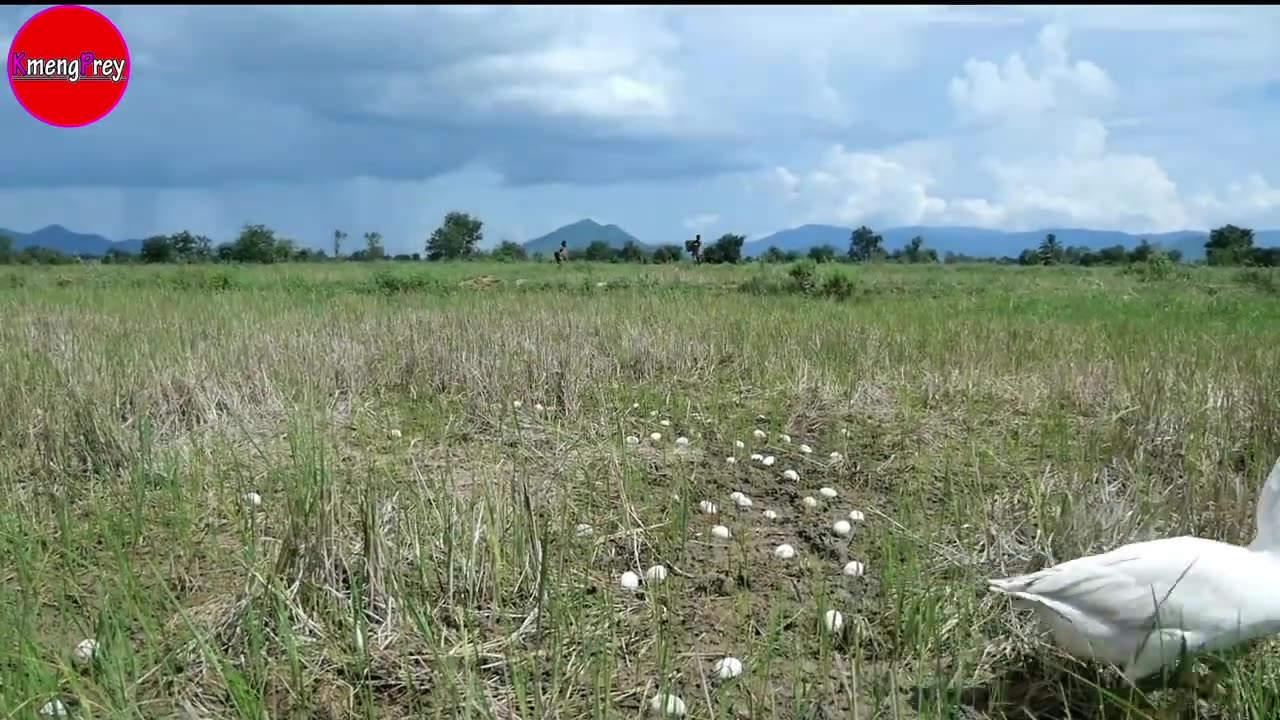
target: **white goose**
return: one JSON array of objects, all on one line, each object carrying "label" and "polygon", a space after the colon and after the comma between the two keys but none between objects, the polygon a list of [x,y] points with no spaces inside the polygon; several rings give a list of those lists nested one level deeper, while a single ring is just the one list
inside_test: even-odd
[{"label": "white goose", "polygon": [[1057,644],[1077,658],[1101,660],[1119,666],[1130,684],[1166,668],[1175,668],[1185,656],[1225,649],[1246,641],[1280,631],[1280,464],[1277,460],[1262,490],[1257,507],[1257,535],[1248,547],[1188,536],[1128,544],[1106,553],[1074,559],[1034,573],[989,581],[990,590],[1012,596],[1018,604],[1031,607],[1052,633]]}]

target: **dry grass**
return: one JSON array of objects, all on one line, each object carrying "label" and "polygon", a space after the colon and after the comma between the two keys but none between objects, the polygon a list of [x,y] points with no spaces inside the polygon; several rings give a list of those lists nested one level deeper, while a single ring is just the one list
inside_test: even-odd
[{"label": "dry grass", "polygon": [[[1253,496],[1280,449],[1280,307],[1261,285],[1204,269],[1164,283],[1081,269],[881,268],[854,270],[855,298],[843,303],[734,290],[758,269],[516,265],[429,268],[76,268],[0,274],[0,483],[0,711],[26,717],[56,696],[81,717],[636,717],[661,686],[682,697],[693,717],[1021,718],[1148,717],[1171,708],[1171,692],[1124,697],[1110,676],[1057,657],[1025,617],[982,590],[985,577],[1028,570],[1135,539],[1185,532],[1236,542],[1250,535]],[[1227,695],[1188,706],[1195,717],[1274,718],[1280,660],[1265,643],[1237,655],[1222,678]],[[634,595],[618,589],[618,574],[665,563],[671,578]],[[743,659],[747,672],[732,682],[714,682],[710,664],[727,653]],[[74,666],[70,651],[82,637],[96,637],[102,649],[91,667]],[[829,524],[856,507],[867,515],[849,539],[834,536]],[[845,614],[839,635],[817,631],[826,608]],[[809,510],[800,501],[824,485],[840,493]],[[770,555],[780,541],[799,550],[790,564]],[[866,564],[861,579],[839,574],[850,558]],[[778,457],[772,469],[747,460],[755,450]],[[733,508],[733,489],[754,499],[749,512]],[[702,498],[721,506],[716,519],[697,513]],[[709,536],[716,522],[733,529],[729,542]],[[776,268],[754,285],[785,282]]]}]

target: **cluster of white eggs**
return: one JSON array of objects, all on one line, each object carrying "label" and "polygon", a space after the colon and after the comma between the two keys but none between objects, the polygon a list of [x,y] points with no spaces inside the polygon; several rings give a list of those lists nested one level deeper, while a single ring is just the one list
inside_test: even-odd
[{"label": "cluster of white eggs", "polygon": [[[618,577],[619,587],[626,592],[636,592],[643,586],[656,585],[666,580],[669,574],[665,565],[657,564],[645,571],[643,576],[629,569]],[[650,709],[654,714],[683,716],[687,709],[684,700],[669,692],[659,692],[650,699]],[[713,677],[720,681],[735,678],[744,672],[743,662],[736,657],[726,656],[715,661],[711,668]],[[831,532],[841,538],[851,537],[854,525],[865,521],[864,512],[855,509],[831,524]],[[821,628],[836,635],[843,630],[845,622],[843,614],[839,610],[829,609],[822,616]],[[778,561],[793,561],[799,553],[791,543],[782,542],[773,547],[771,555]],[[745,492],[735,491],[729,494],[730,500],[739,511],[750,511],[755,503]],[[858,560],[850,560],[840,569],[843,575],[850,578],[862,577],[866,567]],[[751,461],[766,469],[778,463],[777,456],[753,451],[749,456]],[[708,532],[714,540],[727,541],[734,537],[729,525],[717,523]],[[697,503],[697,512],[709,516],[719,516],[720,508],[714,500],[704,499]],[[792,484],[801,482],[801,473],[789,467],[781,473],[781,479]],[[815,493],[825,501],[839,498],[839,491],[824,485]],[[804,495],[800,502],[806,508],[816,508],[821,501],[812,495]],[[767,508],[760,513],[764,521],[776,521],[780,516],[776,510]],[[760,444],[768,439],[768,432],[756,428],[752,433],[753,440]],[[675,440],[677,451],[687,449],[691,441],[682,435]],[[807,456],[815,453],[812,446],[801,442],[797,448],[800,454]],[[578,536],[591,535],[591,526],[580,525],[574,530]],[[832,465],[843,462],[844,456],[834,450],[829,456]],[[627,435],[625,445],[632,447],[640,445],[640,438]],[[782,433],[776,437],[781,444],[788,445],[793,441],[789,435]],[[738,465],[737,453],[725,457],[725,465]],[[733,442],[735,450],[745,450],[749,445],[740,439]],[[653,442],[661,442],[662,434],[656,431],[648,437]],[[671,427],[671,421],[663,419],[658,424],[665,429]],[[652,410],[649,417],[656,418],[658,413]],[[631,407],[639,409],[638,402]]]}]

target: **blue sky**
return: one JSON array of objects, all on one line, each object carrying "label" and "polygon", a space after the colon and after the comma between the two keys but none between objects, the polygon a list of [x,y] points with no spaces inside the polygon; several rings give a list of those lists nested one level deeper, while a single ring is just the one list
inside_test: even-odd
[{"label": "blue sky", "polygon": [[[187,228],[223,240],[245,222],[263,222],[310,245],[327,246],[333,229],[382,232],[391,251],[415,251],[448,210],[469,210],[484,219],[486,240],[526,240],[583,217],[619,224],[647,242],[733,231],[755,237],[803,223],[965,225],[1018,229],[1063,225],[1139,231],[1203,228],[1226,222],[1280,228],[1280,9],[1272,7],[667,7],[97,7],[122,28],[135,65],[127,94],[110,117],[85,129],[50,128],[28,117],[11,97],[1,100],[0,129],[9,140],[0,177],[0,226],[26,232],[53,222],[119,239]],[[4,47],[23,21],[43,6],[0,7],[0,42]]]}]

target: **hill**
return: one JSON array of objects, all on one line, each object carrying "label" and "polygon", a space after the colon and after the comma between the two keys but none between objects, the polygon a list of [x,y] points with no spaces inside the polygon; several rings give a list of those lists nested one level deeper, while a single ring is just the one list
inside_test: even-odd
[{"label": "hill", "polygon": [[529,254],[540,253],[548,256],[555,251],[561,241],[565,241],[570,250],[582,250],[595,241],[603,240],[614,248],[621,248],[629,241],[635,242],[647,251],[651,249],[629,233],[614,224],[602,225],[590,219],[585,219],[559,228],[547,234],[529,241],[523,245]]},{"label": "hill", "polygon": [[82,255],[103,256],[110,249],[115,248],[130,253],[136,253],[141,249],[142,240],[113,241],[100,235],[80,233],[68,229],[63,226],[54,224],[29,233],[23,233],[0,228],[0,236],[6,236],[12,239],[14,249],[18,250],[30,247],[42,247],[73,255]]},{"label": "hill", "polygon": [[[1187,260],[1203,259],[1207,232],[1185,231],[1146,234],[1074,228],[1050,228],[1033,231],[1012,232],[981,228],[957,226],[904,226],[879,230],[889,251],[899,249],[917,235],[924,238],[926,246],[937,250],[940,255],[950,252],[979,257],[1017,256],[1023,249],[1036,247],[1046,234],[1053,233],[1066,246],[1083,246],[1094,250],[1115,245],[1131,248],[1139,244],[1143,238],[1167,248],[1180,250]],[[748,243],[744,247],[744,256],[756,257],[773,245],[784,251],[806,252],[812,247],[828,244],[843,252],[848,247],[851,228],[828,225],[806,225],[781,231]],[[1280,230],[1255,231],[1255,243],[1260,246],[1280,246]]]}]

